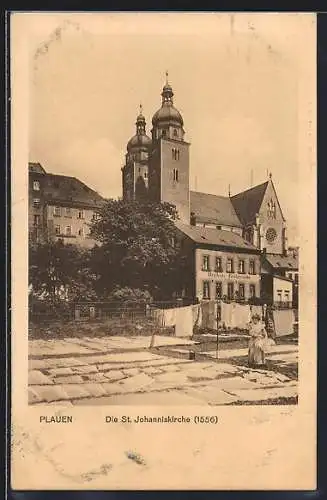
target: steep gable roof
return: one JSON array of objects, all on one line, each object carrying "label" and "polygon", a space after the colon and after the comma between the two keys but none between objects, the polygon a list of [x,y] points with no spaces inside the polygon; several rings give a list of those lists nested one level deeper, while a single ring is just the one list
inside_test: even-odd
[{"label": "steep gable roof", "polygon": [[52,174],[47,174],[47,181],[44,187],[44,195],[49,201],[60,202],[71,202],[83,204],[91,206],[96,206],[100,204],[105,200],[95,191],[76,178],[62,175]]},{"label": "steep gable roof", "polygon": [[89,187],[77,178],[58,174],[47,173],[40,163],[29,162],[29,173],[35,178],[34,174],[42,174],[42,183],[41,190],[43,199],[50,204],[67,205],[74,205],[87,208],[96,208],[103,204],[104,200],[97,192]]},{"label": "steep gable roof", "polygon": [[230,231],[220,230],[198,226],[193,226],[184,224],[178,221],[175,221],[175,226],[193,241],[196,243],[203,245],[213,245],[221,247],[246,250],[250,253],[260,253],[260,251],[253,245],[234,232]]},{"label": "steep gable roof", "polygon": [[210,223],[217,225],[223,225],[239,227],[242,226],[229,197],[219,196],[211,194],[190,191],[190,200],[191,212],[194,212],[197,222]]},{"label": "steep gable roof", "polygon": [[263,183],[247,190],[237,194],[231,197],[231,201],[236,212],[236,213],[243,224],[251,223],[255,221],[256,214],[259,212],[269,181]]}]

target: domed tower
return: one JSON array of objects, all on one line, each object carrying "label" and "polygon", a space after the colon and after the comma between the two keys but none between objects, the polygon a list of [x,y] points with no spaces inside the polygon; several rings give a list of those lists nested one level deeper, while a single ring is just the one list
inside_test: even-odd
[{"label": "domed tower", "polygon": [[140,105],[140,111],[136,121],[136,133],[129,141],[127,145],[127,152],[125,158],[125,164],[122,170],[123,194],[123,198],[126,200],[140,199],[148,197],[149,155],[151,150],[152,142],[150,137],[146,135],[146,122],[142,110],[142,105]]},{"label": "domed tower", "polygon": [[190,223],[189,178],[189,148],[190,144],[184,141],[184,135],[185,135],[183,119],[179,111],[174,107],[173,98],[174,94],[172,88],[168,82],[168,73],[166,73],[166,82],[163,88],[162,95],[162,103],[161,107],[154,115],[152,119],[152,148],[149,169],[149,193],[152,200],[163,202],[168,202],[176,206],[181,221],[187,224]]}]

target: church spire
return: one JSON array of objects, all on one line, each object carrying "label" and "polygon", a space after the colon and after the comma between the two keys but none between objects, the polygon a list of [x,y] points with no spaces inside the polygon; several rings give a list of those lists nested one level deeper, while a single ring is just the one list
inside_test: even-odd
[{"label": "church spire", "polygon": [[166,82],[163,88],[162,94],[162,104],[171,105],[173,104],[173,96],[174,94],[172,88],[169,83],[168,80],[168,71],[166,71]]},{"label": "church spire", "polygon": [[137,117],[136,126],[136,131],[137,135],[143,135],[146,133],[145,129],[146,123],[145,119],[143,115],[143,107],[141,103],[140,102],[139,109],[139,113]]}]

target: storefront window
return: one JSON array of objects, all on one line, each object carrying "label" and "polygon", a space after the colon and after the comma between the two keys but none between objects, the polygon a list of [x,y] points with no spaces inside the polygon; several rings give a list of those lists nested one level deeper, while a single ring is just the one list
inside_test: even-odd
[{"label": "storefront window", "polygon": [[210,282],[208,281],[204,281],[203,284],[203,299],[210,299]]},{"label": "storefront window", "polygon": [[234,283],[228,283],[227,294],[229,300],[232,300],[234,297]]}]

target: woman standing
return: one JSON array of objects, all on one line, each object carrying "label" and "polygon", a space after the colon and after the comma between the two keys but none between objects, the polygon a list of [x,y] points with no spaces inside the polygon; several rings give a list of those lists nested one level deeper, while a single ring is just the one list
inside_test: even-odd
[{"label": "woman standing", "polygon": [[250,339],[249,343],[248,356],[248,362],[250,367],[261,367],[265,366],[265,345],[267,341],[267,334],[264,325],[261,321],[259,314],[254,314],[250,323],[249,328]]}]

